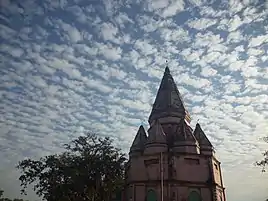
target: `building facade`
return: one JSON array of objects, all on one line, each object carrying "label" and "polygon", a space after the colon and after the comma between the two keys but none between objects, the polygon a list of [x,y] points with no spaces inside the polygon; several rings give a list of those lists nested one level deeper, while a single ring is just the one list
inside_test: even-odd
[{"label": "building facade", "polygon": [[149,123],[150,127],[147,134],[143,126],[140,126],[130,149],[129,156],[129,160],[126,166],[125,200],[128,201],[226,201],[223,183],[220,163],[215,156],[214,148],[198,123],[193,131],[190,125],[191,118],[185,107],[184,103],[168,67],[166,67],[149,119]]}]

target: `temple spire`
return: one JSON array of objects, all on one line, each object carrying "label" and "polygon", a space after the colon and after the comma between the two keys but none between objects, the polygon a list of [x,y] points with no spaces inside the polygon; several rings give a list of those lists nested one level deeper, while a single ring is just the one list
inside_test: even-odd
[{"label": "temple spire", "polygon": [[212,144],[211,143],[205,134],[201,127],[199,123],[198,124],[197,122],[196,127],[194,131],[194,135],[198,141],[201,147],[205,146],[210,147],[212,148]]},{"label": "temple spire", "polygon": [[142,151],[144,148],[145,144],[147,140],[147,137],[146,132],[143,126],[141,125],[139,128],[134,140],[130,149],[130,152],[137,151]]},{"label": "temple spire", "polygon": [[168,66],[166,66],[165,69],[165,74],[170,74],[170,70]]},{"label": "temple spire", "polygon": [[159,88],[157,94],[151,113],[149,117],[149,123],[151,124],[154,120],[165,117],[169,117],[186,118],[188,122],[190,122],[190,118],[186,109],[180,93],[178,89],[170,72],[170,70],[168,66],[166,66],[164,74]]},{"label": "temple spire", "polygon": [[166,62],[165,73],[166,73],[170,74],[170,70],[168,66],[168,60],[166,60]]}]

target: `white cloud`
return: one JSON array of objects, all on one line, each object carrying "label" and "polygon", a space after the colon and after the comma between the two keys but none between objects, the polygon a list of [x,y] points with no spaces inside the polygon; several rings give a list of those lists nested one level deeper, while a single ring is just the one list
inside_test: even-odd
[{"label": "white cloud", "polygon": [[268,38],[267,35],[260,35],[256,37],[253,37],[250,39],[249,44],[248,46],[251,47],[256,47],[261,45],[267,42]]},{"label": "white cloud", "polygon": [[240,31],[238,30],[236,31],[230,32],[227,39],[228,42],[235,42],[233,43],[237,42],[241,42],[243,39],[244,41],[244,39]]},{"label": "white cloud", "polygon": [[217,22],[218,21],[214,19],[204,18],[200,18],[202,19],[197,19],[189,22],[188,25],[192,28],[199,30],[201,30],[209,28],[211,26],[216,24]]},{"label": "white cloud", "polygon": [[127,24],[129,23],[134,24],[134,21],[130,18],[129,17],[126,13],[123,13],[121,12],[117,15],[119,16],[116,16],[115,20],[119,26],[124,27],[126,23]]},{"label": "white cloud", "polygon": [[205,77],[209,77],[214,76],[217,74],[217,70],[214,69],[209,67],[202,67],[201,71],[201,75]]},{"label": "white cloud", "polygon": [[238,16],[240,15],[235,15],[229,22],[229,30],[230,32],[234,31],[242,25],[243,23],[240,17]]},{"label": "white cloud", "polygon": [[227,83],[224,85],[225,89],[226,93],[225,91],[226,94],[231,94],[235,92],[236,92],[236,93],[241,91],[241,84],[237,83]]},{"label": "white cloud", "polygon": [[209,80],[201,78],[197,78],[193,76],[190,77],[188,74],[183,74],[177,79],[178,78],[174,78],[178,81],[176,82],[187,84],[185,85],[189,85],[195,88],[202,88],[207,87],[208,89],[211,84],[211,82]]},{"label": "white cloud", "polygon": [[178,28],[171,30],[173,29],[164,28],[159,30],[162,38],[164,38],[162,39],[166,41],[179,42],[187,42],[191,40],[189,36],[188,31],[185,30],[179,27]]},{"label": "white cloud", "polygon": [[239,1],[234,0],[230,0],[229,3],[229,11],[233,14],[234,14],[241,11],[244,7],[243,3]]},{"label": "white cloud", "polygon": [[65,31],[67,35],[66,35],[70,41],[70,42],[75,43],[80,42],[78,41],[82,40],[82,37],[79,30],[74,26],[72,26],[69,24],[61,20],[57,20],[56,22],[58,23],[61,28]]},{"label": "white cloud", "polygon": [[264,51],[260,49],[250,48],[249,48],[247,52],[248,55],[256,56],[260,56],[260,55],[264,54]]},{"label": "white cloud", "polygon": [[116,28],[113,24],[109,23],[106,23],[106,22],[102,24],[101,23],[100,29],[100,33],[104,40],[113,41],[111,42],[119,43],[119,41],[116,37],[116,36],[118,32],[117,26]]},{"label": "white cloud", "polygon": [[154,11],[160,9],[166,8],[169,4],[169,1],[167,0],[151,0],[147,2],[148,10],[150,11]]},{"label": "white cloud", "polygon": [[203,61],[207,62],[205,63],[210,63],[214,61],[219,60],[219,58],[221,55],[221,53],[219,52],[211,52],[209,53],[203,57],[204,60]]},{"label": "white cloud", "polygon": [[18,58],[22,56],[24,52],[24,50],[22,48],[18,47],[14,47],[7,45],[1,45],[0,47],[2,52],[5,52],[16,58]]},{"label": "white cloud", "polygon": [[172,0],[168,7],[164,8],[164,9],[161,15],[165,18],[168,17],[170,17],[175,15],[179,12],[183,11],[184,9],[184,1],[182,0]]},{"label": "white cloud", "polygon": [[216,35],[209,31],[208,32],[204,34],[198,33],[195,37],[195,45],[198,47],[202,47],[213,46],[218,44],[222,42],[223,40],[219,34]]},{"label": "white cloud", "polygon": [[110,44],[107,45],[101,44],[100,43],[95,45],[98,47],[99,53],[100,54],[107,59],[112,60],[114,61],[119,59],[121,58],[122,50],[120,47],[114,47]]},{"label": "white cloud", "polygon": [[136,49],[140,51],[146,56],[150,54],[156,53],[157,51],[156,47],[155,47],[148,42],[144,40],[137,40],[135,43],[135,45]]}]

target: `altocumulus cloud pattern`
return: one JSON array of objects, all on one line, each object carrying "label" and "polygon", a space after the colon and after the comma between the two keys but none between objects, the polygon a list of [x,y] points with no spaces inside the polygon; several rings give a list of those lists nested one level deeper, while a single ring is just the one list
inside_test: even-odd
[{"label": "altocumulus cloud pattern", "polygon": [[[15,167],[18,161],[27,157],[36,158],[62,150],[62,144],[92,129],[102,135],[108,135],[114,138],[116,144],[126,152],[140,124],[147,125],[148,116],[165,67],[165,60],[168,60],[171,71],[193,119],[192,126],[199,120],[217,151],[218,155],[223,164],[224,181],[227,188],[227,198],[231,201],[263,201],[268,194],[268,177],[252,164],[259,159],[266,145],[258,139],[267,135],[268,123],[268,78],[267,57],[268,25],[267,19],[268,4],[261,0],[169,0],[52,0],[1,0],[0,27],[0,57],[1,61],[0,92],[0,185],[10,197],[19,196],[19,184]],[[30,193],[28,198],[34,200],[34,194]]]}]

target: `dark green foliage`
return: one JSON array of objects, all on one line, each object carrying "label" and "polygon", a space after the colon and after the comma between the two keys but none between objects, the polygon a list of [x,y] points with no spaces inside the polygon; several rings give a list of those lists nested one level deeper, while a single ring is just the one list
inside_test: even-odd
[{"label": "dark green foliage", "polygon": [[115,148],[109,138],[104,138],[98,137],[94,134],[89,134],[86,136],[80,137],[69,144],[65,144],[66,151],[61,154],[44,157],[39,160],[33,160],[29,159],[21,161],[17,167],[22,173],[19,179],[21,181],[22,193],[26,193],[25,190],[29,184],[33,184],[35,190],[38,196],[43,197],[44,200],[53,201],[101,201],[109,200],[112,194],[122,188],[124,171],[124,164],[126,159],[119,149]]},{"label": "dark green foliage", "polygon": [[[266,167],[268,164],[268,150],[266,150],[263,154],[264,157],[263,160],[259,161],[256,162],[256,165],[262,167],[262,171],[265,172],[266,168]],[[266,138],[263,138],[264,141],[268,143],[268,137],[264,137]]]}]

